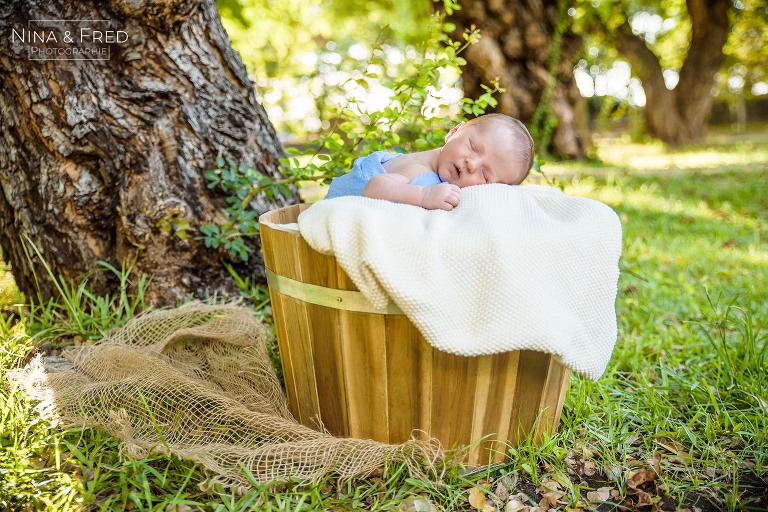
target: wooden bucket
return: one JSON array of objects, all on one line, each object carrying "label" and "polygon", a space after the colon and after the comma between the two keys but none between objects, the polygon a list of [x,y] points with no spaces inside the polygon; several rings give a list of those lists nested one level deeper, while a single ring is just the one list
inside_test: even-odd
[{"label": "wooden bucket", "polygon": [[[302,239],[295,225],[289,226],[308,205],[302,204],[271,211],[260,216],[260,233],[279,348],[290,408],[297,421],[314,428],[323,427],[335,435],[398,443],[408,440],[416,429],[439,439],[448,448],[473,444],[466,460],[470,465],[506,461],[506,443],[513,445],[532,431],[539,441],[557,428],[571,372],[555,356],[533,351],[518,351],[484,356],[462,357],[434,349],[393,303],[384,314],[376,312],[337,263],[334,257],[316,252]],[[487,435],[482,443],[474,443]]]}]

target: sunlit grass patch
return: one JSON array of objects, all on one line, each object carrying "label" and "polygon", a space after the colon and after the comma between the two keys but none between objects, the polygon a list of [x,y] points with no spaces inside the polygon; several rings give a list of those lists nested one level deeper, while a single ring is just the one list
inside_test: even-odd
[{"label": "sunlit grass patch", "polygon": [[598,147],[597,152],[599,158],[607,165],[618,167],[626,167],[635,171],[665,169],[669,171],[684,169],[707,168],[726,166],[741,166],[768,162],[768,140],[762,140],[741,142],[729,147],[714,147],[710,144],[685,148],[685,151],[670,151],[661,144],[606,144]]},{"label": "sunlit grass patch", "polygon": [[727,168],[734,170],[764,171],[768,170],[768,137],[763,126],[753,132],[737,138],[731,134],[711,134],[704,143],[676,148],[671,148],[658,141],[641,142],[631,142],[627,136],[598,138],[595,142],[595,161],[586,163],[570,161],[564,162],[547,162],[544,166],[545,172],[555,175],[566,173],[579,173],[588,174],[592,172],[639,173],[650,172],[664,174],[672,174],[682,171],[696,170],[706,172],[707,170],[718,171]]},{"label": "sunlit grass patch", "polygon": [[605,468],[616,467],[614,485],[620,486],[627,470],[650,466],[657,456],[665,491],[689,503],[695,495],[708,497],[725,511],[739,503],[739,479],[746,475],[761,475],[767,472],[768,384],[766,345],[768,314],[768,203],[754,192],[765,188],[768,176],[760,173],[728,173],[719,175],[631,177],[610,179],[574,178],[566,187],[566,192],[598,198],[614,207],[623,221],[624,241],[617,305],[619,339],[607,374],[596,383],[575,378],[566,400],[561,435],[570,442],[590,446],[595,460]]}]

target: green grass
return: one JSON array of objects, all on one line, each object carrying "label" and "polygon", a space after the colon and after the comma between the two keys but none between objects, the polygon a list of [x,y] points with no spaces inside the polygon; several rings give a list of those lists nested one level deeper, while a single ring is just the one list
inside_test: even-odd
[{"label": "green grass", "polygon": [[585,168],[581,162],[560,162],[545,164],[545,172],[555,175],[565,173],[605,174],[610,173],[623,174],[627,173],[638,174],[668,174],[682,171],[719,172],[724,169],[741,170],[755,170],[764,169],[768,158],[768,133],[765,133],[765,126],[755,126],[751,134],[738,136],[713,127],[706,143],[673,149],[657,141],[641,143],[631,141],[628,135],[620,137],[597,137],[595,141],[595,156],[599,161],[594,163],[594,168]]},{"label": "green grass", "polygon": [[[503,508],[505,495],[523,491],[532,506],[542,498],[536,487],[560,488],[559,510],[588,505],[587,493],[603,485],[615,491],[609,503],[639,499],[632,477],[638,470],[660,469],[659,480],[639,487],[654,500],[663,499],[664,510],[696,506],[704,510],[759,510],[755,501],[768,487],[768,359],[766,339],[768,312],[768,170],[752,168],[757,160],[734,162],[742,150],[731,151],[735,144],[718,143],[664,155],[681,170],[685,155],[716,153],[712,162],[726,172],[611,173],[582,168],[574,178],[561,178],[568,193],[596,198],[615,208],[623,222],[624,241],[618,302],[619,339],[606,374],[596,383],[574,376],[567,397],[558,433],[541,447],[528,442],[515,449],[510,464],[464,477],[452,469],[439,484],[407,479],[402,466],[390,466],[381,474],[347,483],[328,478],[312,486],[256,484],[242,495],[216,486],[202,490],[198,484],[211,476],[193,462],[157,456],[136,460],[121,453],[118,441],[95,429],[52,429],[27,398],[4,382],[0,391],[0,508],[64,510],[344,510],[425,510],[428,503],[440,510],[472,510],[467,492],[477,487],[488,501]],[[145,307],[141,299],[122,292],[111,298],[93,297],[84,285],[61,287],[67,299],[38,308],[10,306],[18,301],[5,267],[0,267],[0,361],[3,370],[18,368],[31,350],[44,344],[50,349],[78,340],[86,344]],[[752,147],[766,164],[765,142],[756,141]],[[749,172],[730,170],[733,165],[751,166]],[[105,269],[130,278],[127,272]]]}]

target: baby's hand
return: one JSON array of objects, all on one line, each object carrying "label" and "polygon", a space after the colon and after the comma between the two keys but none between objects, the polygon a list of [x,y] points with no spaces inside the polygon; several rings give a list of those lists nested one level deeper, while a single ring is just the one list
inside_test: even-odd
[{"label": "baby's hand", "polygon": [[432,186],[426,187],[422,197],[421,206],[427,209],[439,209],[449,211],[453,210],[458,205],[460,194],[460,188],[456,185],[446,183],[442,183]]}]

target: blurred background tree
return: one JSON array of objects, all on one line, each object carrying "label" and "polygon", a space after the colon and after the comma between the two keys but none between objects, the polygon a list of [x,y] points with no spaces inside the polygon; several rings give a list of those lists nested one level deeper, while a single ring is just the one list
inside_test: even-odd
[{"label": "blurred background tree", "polygon": [[459,37],[463,30],[477,26],[481,33],[481,41],[468,49],[466,57],[467,62],[461,81],[465,95],[473,96],[481,92],[481,85],[498,77],[500,86],[506,90],[500,96],[497,111],[516,117],[526,123],[535,139],[539,152],[552,152],[561,158],[583,159],[590,139],[584,125],[579,123],[583,118],[585,104],[578,90],[573,73],[573,66],[582,46],[581,37],[573,32],[566,0],[525,0],[517,2],[503,2],[499,0],[462,0],[461,7],[448,18],[456,23],[457,29],[453,37]]},{"label": "blurred background tree", "polygon": [[660,1],[636,0],[609,1],[603,0],[581,0],[570,10],[575,22],[575,30],[585,36],[585,58],[577,67],[577,74],[588,70],[594,86],[611,74],[630,74],[635,80],[631,81],[630,100],[637,107],[644,107],[645,128],[648,134],[672,145],[703,141],[713,101],[718,94],[731,103],[744,97],[744,87],[757,87],[754,92],[765,94],[765,75],[759,59],[765,56],[766,24],[768,17],[765,0],[664,0]]},{"label": "blurred background tree", "polygon": [[[506,92],[500,95],[497,110],[522,118],[551,152],[560,157],[581,158],[591,144],[588,123],[598,114],[638,114],[638,129],[671,145],[702,140],[713,102],[725,102],[743,127],[747,120],[745,104],[768,97],[768,78],[765,71],[768,34],[768,6],[765,0],[588,0],[559,3],[555,0],[531,0],[510,4],[494,0],[464,0],[462,9],[453,11],[448,19],[456,24],[455,39],[474,25],[481,31],[481,41],[466,51],[463,76],[447,69],[435,94],[455,105],[455,112],[437,111],[429,115],[455,115],[465,94],[471,97],[497,76]],[[335,111],[352,98],[364,108],[375,110],[388,103],[391,93],[379,80],[368,81],[366,88],[353,82],[367,71],[375,46],[381,50],[374,70],[391,81],[419,64],[416,46],[426,37],[431,11],[444,5],[428,0],[218,0],[223,23],[258,86],[259,96],[283,139],[289,143],[314,139],[332,126]]]},{"label": "blurred background tree", "polygon": [[744,133],[748,119],[746,103],[761,97],[768,99],[768,43],[768,0],[750,0],[745,2],[734,2],[733,27],[723,51],[726,57],[724,66],[717,75],[716,84],[717,95],[730,105],[739,131]]}]

